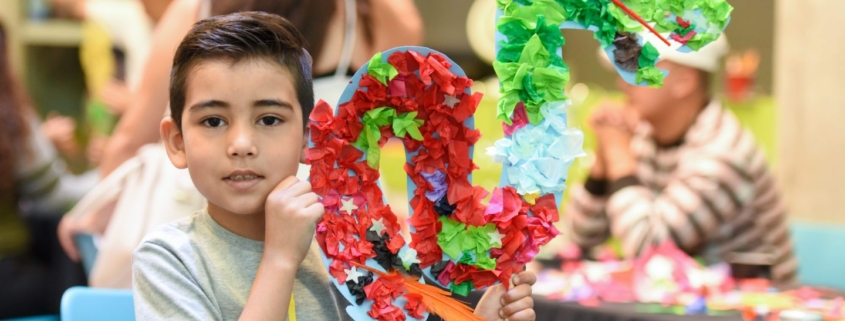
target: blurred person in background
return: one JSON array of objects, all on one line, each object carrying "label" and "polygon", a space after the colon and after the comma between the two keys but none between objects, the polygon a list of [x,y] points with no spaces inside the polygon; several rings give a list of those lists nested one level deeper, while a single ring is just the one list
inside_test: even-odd
[{"label": "blurred person in background", "polygon": [[[262,11],[279,15],[291,21],[303,35],[308,43],[307,49],[314,59],[313,68],[315,102],[321,98],[334,106],[355,71],[369,61],[374,53],[403,45],[420,45],[422,41],[422,20],[412,0],[312,0],[306,1],[286,0],[174,0],[162,15],[156,26],[148,59],[138,86],[105,149],[100,169],[105,177],[122,163],[135,155],[138,149],[144,145],[159,142],[159,125],[167,109],[169,77],[175,49],[196,21],[210,16],[242,11]],[[69,217],[62,221],[59,232],[63,247],[72,259],[78,259],[79,255],[73,240],[73,235],[87,231],[85,226]],[[103,211],[94,215],[104,219],[91,219],[98,222],[108,221],[110,213]],[[301,164],[297,176],[304,179],[308,174],[308,167]],[[202,197],[194,189],[192,197]]]},{"label": "blurred person in background", "polygon": [[64,290],[71,286],[85,284],[85,278],[80,265],[72,262],[61,250],[55,232],[60,216],[96,182],[97,175],[92,176],[93,180],[74,176],[69,172],[51,140],[52,137],[62,149],[75,149],[72,138],[74,123],[65,118],[54,118],[42,128],[38,115],[26,96],[20,83],[13,78],[9,60],[5,29],[0,25],[0,134],[0,281],[0,319],[42,314],[58,314],[60,300]]},{"label": "blurred person in background", "polygon": [[121,114],[128,106],[131,96],[131,92],[137,89],[149,54],[154,26],[159,21],[172,0],[76,0],[73,4],[73,12],[75,17],[95,23],[102,27],[115,47],[120,49],[125,55],[125,80],[115,78],[110,80],[99,94],[98,98],[106,102],[115,114]]},{"label": "blurred person in background", "polygon": [[86,112],[85,129],[90,131],[87,144],[87,153],[89,165],[95,167],[99,166],[105,146],[117,120],[127,108],[133,92],[137,89],[150,48],[154,26],[172,0],[74,0],[67,4],[74,17],[83,21],[83,34],[80,50],[80,60],[85,74],[88,97]]},{"label": "blurred person in background", "polygon": [[[163,15],[154,35],[152,49],[137,93],[134,97],[106,149],[102,166],[103,176],[107,174],[135,153],[142,145],[159,141],[158,125],[167,107],[168,79],[175,49],[183,37],[194,23],[203,17],[240,11],[263,11],[280,15],[291,21],[306,38],[309,44],[307,49],[314,57],[314,80],[333,74],[342,62],[344,41],[350,37],[346,37],[344,0],[317,0],[307,1],[285,0],[175,0]],[[366,63],[374,53],[402,45],[419,45],[422,40],[422,22],[412,0],[354,0],[357,9],[354,13],[354,30],[350,35],[352,40],[349,69],[340,71],[349,75]]]},{"label": "blurred person in background", "polygon": [[766,276],[777,282],[791,283],[795,281],[797,269],[788,228],[784,205],[778,188],[761,152],[750,133],[745,130],[731,112],[723,108],[710,91],[710,78],[718,69],[720,59],[728,50],[727,40],[723,37],[694,53],[681,53],[662,45],[656,46],[661,54],[657,67],[670,71],[661,89],[632,85],[619,78],[618,84],[625,97],[624,105],[607,104],[591,116],[590,125],[595,132],[598,143],[595,161],[585,184],[574,188],[566,213],[571,230],[570,239],[585,249],[597,246],[612,236],[619,240],[625,257],[635,257],[648,247],[670,241],[692,256],[702,257],[707,263],[725,262],[767,266]]}]

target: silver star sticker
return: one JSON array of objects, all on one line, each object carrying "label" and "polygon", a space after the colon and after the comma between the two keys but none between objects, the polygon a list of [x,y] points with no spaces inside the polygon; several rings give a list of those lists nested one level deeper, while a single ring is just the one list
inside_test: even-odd
[{"label": "silver star sticker", "polygon": [[368,230],[375,231],[380,237],[382,233],[386,228],[386,227],[383,222],[383,218],[379,218],[378,220],[371,219],[372,221],[372,225],[370,229]]},{"label": "silver star sticker", "polygon": [[497,228],[494,232],[487,233],[491,240],[491,245],[498,243],[499,246],[502,246],[502,240],[505,235],[500,233],[499,232]]},{"label": "silver star sticker", "polygon": [[346,281],[352,281],[357,284],[358,284],[358,279],[360,276],[364,276],[364,273],[359,272],[356,267],[353,266],[351,269],[344,269],[344,270],[347,275]]},{"label": "silver star sticker", "polygon": [[354,203],[353,199],[349,198],[351,199],[343,199],[341,200],[342,206],[340,209],[341,212],[347,212],[348,214],[352,214],[352,211],[357,210],[358,208]]},{"label": "silver star sticker", "polygon": [[460,99],[457,98],[453,96],[446,94],[444,94],[444,100],[443,104],[451,108],[454,108],[457,103],[460,103]]},{"label": "silver star sticker", "polygon": [[403,252],[400,258],[407,269],[408,268],[413,264],[416,263],[420,263],[420,261],[417,257],[417,252],[414,248],[409,248]]}]

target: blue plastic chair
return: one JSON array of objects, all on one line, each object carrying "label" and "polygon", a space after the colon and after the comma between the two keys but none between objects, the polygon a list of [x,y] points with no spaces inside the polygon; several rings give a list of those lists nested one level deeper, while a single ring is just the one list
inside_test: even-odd
[{"label": "blue plastic chair", "polygon": [[74,238],[75,243],[78,249],[85,274],[90,277],[90,274],[93,267],[94,262],[97,256],[98,250],[95,245],[93,236],[90,234],[76,234]]},{"label": "blue plastic chair", "polygon": [[134,307],[131,290],[99,289],[84,287],[72,287],[66,291],[63,295],[61,303],[61,321],[135,321]]},{"label": "blue plastic chair", "polygon": [[841,290],[845,290],[845,253],[842,249],[845,244],[845,225],[817,224],[805,222],[793,222],[791,228],[795,252],[799,267],[798,275],[801,285],[822,286]]}]

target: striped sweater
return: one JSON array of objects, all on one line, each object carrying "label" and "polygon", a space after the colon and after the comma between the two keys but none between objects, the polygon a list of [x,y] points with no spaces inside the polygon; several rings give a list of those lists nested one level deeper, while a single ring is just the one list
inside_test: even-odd
[{"label": "striped sweater", "polygon": [[771,276],[777,282],[794,282],[798,265],[793,256],[784,203],[762,153],[757,147],[750,133],[744,130],[735,117],[717,102],[711,102],[700,114],[677,146],[659,148],[651,137],[649,125],[640,126],[632,139],[631,148],[637,158],[637,174],[608,184],[590,178],[584,186],[575,187],[566,212],[572,240],[583,247],[592,247],[603,243],[610,235],[620,240],[626,257],[635,257],[647,246],[670,240],[691,255],[700,256],[709,262],[722,261],[736,261],[740,258],[751,258],[771,265]]}]

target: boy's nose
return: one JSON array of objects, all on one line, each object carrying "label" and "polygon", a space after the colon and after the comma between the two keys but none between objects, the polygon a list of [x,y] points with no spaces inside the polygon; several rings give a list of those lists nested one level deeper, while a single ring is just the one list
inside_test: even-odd
[{"label": "boy's nose", "polygon": [[247,157],[256,156],[258,151],[253,141],[253,133],[249,129],[243,128],[233,128],[232,139],[228,150],[228,154],[233,157]]}]

